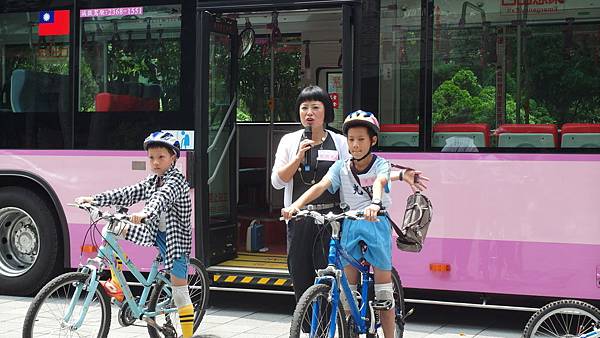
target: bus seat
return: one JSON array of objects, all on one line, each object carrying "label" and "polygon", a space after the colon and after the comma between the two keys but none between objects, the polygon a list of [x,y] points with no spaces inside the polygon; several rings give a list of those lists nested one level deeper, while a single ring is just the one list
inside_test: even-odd
[{"label": "bus seat", "polygon": [[540,148],[550,148],[559,147],[558,132],[557,128],[555,124],[505,124],[498,127],[495,132],[498,138],[498,147],[517,147]]},{"label": "bus seat", "polygon": [[461,124],[440,123],[433,125],[433,136],[432,147],[442,147],[447,146],[447,140],[450,138],[467,138],[471,139],[475,147],[490,147],[490,129],[488,124],[484,123],[469,123]]},{"label": "bus seat", "polygon": [[122,95],[103,92],[104,93],[98,93],[95,98],[96,108],[96,112],[125,111],[159,111],[159,100],[154,98],[146,99],[139,97],[128,95]]},{"label": "bus seat", "polygon": [[381,146],[390,146],[417,147],[419,144],[419,124],[381,124],[378,143]]},{"label": "bus seat", "polygon": [[564,123],[561,129],[561,148],[600,148],[600,124],[584,123]]},{"label": "bus seat", "polygon": [[26,71],[22,69],[17,69],[12,72],[11,79],[11,84],[10,97],[11,107],[13,112],[24,112],[25,110],[23,106],[21,96],[23,93],[23,88],[25,87],[26,75]]},{"label": "bus seat", "polygon": [[68,91],[69,77],[64,75],[42,72],[20,69],[15,69],[11,75],[11,91],[10,96],[12,112],[67,112],[69,108]]}]

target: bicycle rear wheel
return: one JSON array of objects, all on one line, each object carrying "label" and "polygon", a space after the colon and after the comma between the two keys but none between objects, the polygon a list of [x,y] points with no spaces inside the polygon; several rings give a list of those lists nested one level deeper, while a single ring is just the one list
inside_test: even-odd
[{"label": "bicycle rear wheel", "polygon": [[[310,337],[311,329],[311,324],[313,319],[312,310],[316,308],[319,312],[315,317],[315,334],[311,337],[329,337],[331,321],[331,312],[333,308],[329,295],[331,289],[330,285],[320,284],[312,286],[306,290],[298,302],[293,315],[290,332],[290,338]],[[346,323],[344,310],[340,301],[338,305],[336,316],[335,331],[334,337],[344,338],[348,337],[348,328]]]},{"label": "bicycle rear wheel", "polygon": [[553,302],[543,307],[534,313],[526,325],[524,332],[524,338],[537,337],[577,337],[583,334],[593,332],[596,325],[600,320],[600,311],[592,305],[581,301],[568,299],[570,300],[561,300]]},{"label": "bicycle rear wheel", "polygon": [[[25,317],[23,332],[23,337],[53,337],[64,336],[107,337],[110,328],[111,312],[110,301],[101,286],[93,290],[94,294],[89,306],[85,309],[83,304],[89,293],[89,274],[78,272],[72,272],[58,276],[41,289],[32,302]],[[80,327],[76,329],[71,328],[79,319],[83,310],[87,311]],[[65,321],[69,306],[73,301],[74,307],[69,319]],[[80,294],[74,297],[76,293]]]},{"label": "bicycle rear wheel", "polygon": [[[203,264],[198,260],[194,258],[190,258],[188,269],[188,286],[192,303],[194,307],[194,332],[197,330],[204,316],[208,306],[209,296],[209,284],[208,274]],[[159,282],[154,289],[149,299],[148,306],[148,311],[155,311],[158,307],[163,306],[167,308],[176,308],[176,307],[170,296],[171,292],[166,293],[165,288],[171,288]],[[174,331],[181,335],[181,328],[178,314],[176,311],[169,314],[162,315],[155,318],[158,325],[163,326],[171,326]],[[162,337],[153,326],[147,325],[149,336],[153,338]]]}]

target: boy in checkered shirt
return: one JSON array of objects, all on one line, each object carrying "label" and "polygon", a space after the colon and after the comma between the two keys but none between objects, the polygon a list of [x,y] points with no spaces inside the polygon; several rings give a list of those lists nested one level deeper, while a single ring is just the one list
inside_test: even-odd
[{"label": "boy in checkered shirt", "polygon": [[[149,164],[154,174],[136,184],[100,193],[90,197],[80,197],[76,199],[76,203],[93,203],[100,206],[117,205],[129,206],[141,201],[146,201],[144,208],[140,212],[134,213],[129,217],[133,224],[120,224],[114,231],[117,237],[128,240],[142,246],[157,246],[164,260],[165,269],[171,269],[171,278],[174,302],[177,306],[184,338],[191,337],[193,333],[194,315],[194,309],[188,290],[187,276],[189,257],[191,250],[192,231],[191,222],[192,205],[189,193],[189,186],[182,172],[174,166],[180,154],[180,143],[171,133],[158,131],[148,135],[143,144],[144,149],[148,152]],[[106,289],[110,290],[115,288],[114,282],[109,281],[104,283]],[[141,224],[143,219],[145,224]]]}]

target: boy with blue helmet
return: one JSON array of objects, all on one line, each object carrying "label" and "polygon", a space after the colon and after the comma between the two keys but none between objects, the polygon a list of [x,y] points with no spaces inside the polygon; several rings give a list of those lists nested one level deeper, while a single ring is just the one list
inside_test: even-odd
[{"label": "boy with blue helmet", "polygon": [[[142,200],[146,201],[142,211],[132,214],[130,218],[133,224],[129,225],[123,224],[114,231],[119,237],[143,246],[157,246],[164,260],[165,269],[171,269],[171,278],[174,302],[177,307],[184,338],[191,337],[193,333],[194,311],[187,284],[187,276],[189,256],[191,251],[192,231],[191,221],[192,205],[189,192],[190,188],[183,174],[175,165],[180,155],[180,143],[171,133],[161,131],[152,132],[144,141],[143,148],[148,152],[148,162],[153,174],[136,184],[100,193],[90,197],[80,197],[76,199],[76,203],[93,203],[101,206],[116,205],[130,206]],[[141,224],[143,219],[145,224]]]},{"label": "boy with blue helmet", "polygon": [[[349,254],[359,261],[363,257],[373,266],[375,281],[375,296],[377,308],[381,309],[381,321],[385,337],[394,337],[395,325],[394,301],[391,274],[392,265],[391,258],[392,239],[391,224],[387,215],[378,216],[378,211],[391,207],[391,199],[389,195],[391,178],[391,166],[389,162],[371,153],[372,147],[376,144],[379,131],[379,122],[372,113],[359,110],[348,115],[343,124],[343,132],[346,136],[351,159],[339,160],[331,166],[324,178],[299,197],[290,207],[282,209],[282,216],[288,220],[301,208],[319,196],[327,189],[332,193],[339,190],[341,199],[353,210],[364,210],[365,220],[345,220],[341,244]],[[427,178],[420,176],[421,172],[410,169],[403,169],[399,177],[414,188],[424,188],[423,184],[417,181],[427,181]],[[348,264],[344,269],[352,290],[357,290],[358,271]],[[367,243],[368,249],[363,256],[359,242]]]}]

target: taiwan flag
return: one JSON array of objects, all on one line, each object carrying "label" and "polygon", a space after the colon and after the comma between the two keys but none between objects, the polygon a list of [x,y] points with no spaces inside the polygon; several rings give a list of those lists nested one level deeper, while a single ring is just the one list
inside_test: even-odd
[{"label": "taiwan flag", "polygon": [[38,36],[64,35],[70,35],[70,10],[56,10],[54,11],[40,11],[39,15]]}]

